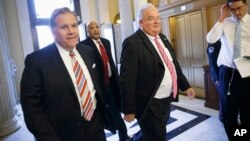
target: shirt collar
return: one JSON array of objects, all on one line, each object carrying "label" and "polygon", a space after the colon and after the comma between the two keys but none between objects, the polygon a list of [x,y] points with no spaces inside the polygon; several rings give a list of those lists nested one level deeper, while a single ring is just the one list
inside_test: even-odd
[{"label": "shirt collar", "polygon": [[99,39],[100,40],[96,40],[91,38],[91,39],[95,44],[99,44],[97,43],[102,41]]},{"label": "shirt collar", "polygon": [[[249,22],[250,22],[250,17],[248,13],[247,13],[241,18],[240,22],[244,23]],[[238,20],[233,17],[231,17],[232,21],[233,21],[237,23]]]},{"label": "shirt collar", "polygon": [[[143,31],[150,40],[154,40],[156,38],[154,36],[152,36]],[[157,39],[160,39],[160,36],[158,34],[156,37]]]},{"label": "shirt collar", "polygon": [[246,22],[250,22],[250,18],[248,14],[246,14],[242,17],[241,22],[245,23]]},{"label": "shirt collar", "polygon": [[[65,49],[56,42],[55,43],[59,51],[60,52],[64,54],[69,54],[69,51]],[[76,52],[76,47],[74,47],[72,51],[75,52]]]}]

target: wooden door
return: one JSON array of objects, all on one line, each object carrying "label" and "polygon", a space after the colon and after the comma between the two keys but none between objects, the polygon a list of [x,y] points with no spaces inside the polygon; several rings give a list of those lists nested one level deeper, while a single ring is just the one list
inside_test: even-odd
[{"label": "wooden door", "polygon": [[194,87],[197,94],[197,97],[201,97],[203,98],[205,97],[204,90],[204,77],[203,73],[204,73],[202,66],[207,63],[206,62],[205,55],[204,37],[202,18],[202,16],[201,11],[197,11],[193,12],[176,16],[170,18],[170,26],[172,38],[172,42],[174,47],[176,51],[177,58],[183,71],[183,72],[193,87]]}]

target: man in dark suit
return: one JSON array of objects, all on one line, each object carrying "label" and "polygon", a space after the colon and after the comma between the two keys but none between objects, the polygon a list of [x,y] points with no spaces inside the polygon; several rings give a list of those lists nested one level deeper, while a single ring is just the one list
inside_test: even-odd
[{"label": "man in dark suit", "polygon": [[[55,42],[40,50],[28,55],[25,60],[25,68],[23,72],[21,83],[21,103],[27,128],[35,137],[39,141],[106,141],[104,130],[104,120],[109,110],[103,98],[100,77],[99,79],[96,65],[97,59],[94,55],[94,51],[90,48],[80,47],[83,45],[77,45],[79,38],[79,32],[77,19],[75,13],[66,8],[58,8],[51,14],[50,25]],[[87,106],[83,103],[88,103]]]},{"label": "man in dark suit", "polygon": [[84,40],[79,43],[82,44],[87,45],[91,47],[95,50],[95,53],[99,60],[99,62],[97,65],[100,71],[100,75],[103,80],[104,96],[103,94],[104,99],[108,102],[109,106],[112,111],[113,121],[116,127],[116,128],[119,132],[119,137],[120,141],[125,141],[130,138],[127,134],[127,129],[125,124],[121,116],[121,101],[120,90],[118,72],[112,57],[111,50],[111,46],[109,40],[100,37],[100,30],[99,25],[95,22],[93,21],[88,24],[87,29],[89,36]]},{"label": "man in dark suit", "polygon": [[160,33],[161,29],[161,20],[157,9],[151,4],[146,4],[139,12],[138,18],[140,29],[123,41],[123,48],[121,56],[121,68],[120,72],[121,94],[123,97],[123,105],[124,119],[129,122],[133,121],[136,117],[143,135],[143,141],[167,141],[166,132],[166,124],[170,114],[170,104],[173,99],[177,98],[178,88],[186,92],[189,97],[193,98],[195,95],[193,88],[191,88],[178,63],[170,44],[165,36]]}]

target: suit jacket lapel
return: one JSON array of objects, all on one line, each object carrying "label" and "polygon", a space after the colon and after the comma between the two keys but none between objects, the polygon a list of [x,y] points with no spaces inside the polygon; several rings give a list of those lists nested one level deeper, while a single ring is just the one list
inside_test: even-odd
[{"label": "suit jacket lapel", "polygon": [[79,43],[77,49],[79,53],[83,59],[85,64],[88,69],[90,75],[93,83],[95,87],[96,91],[96,95],[97,93],[101,99],[102,97],[101,88],[99,87],[100,85],[98,82],[98,77],[97,79],[98,75],[97,77],[98,74],[96,68],[97,70],[97,67],[95,63],[94,59],[91,54],[95,52],[91,52],[87,50],[92,50],[92,48],[81,47],[81,46]]},{"label": "suit jacket lapel", "polygon": [[172,50],[171,45],[167,39],[166,36],[165,36],[162,34],[159,35],[165,46],[168,50],[173,60],[173,64],[174,64],[176,68],[176,63],[175,62],[177,61],[175,56],[174,53],[173,48]]},{"label": "suit jacket lapel", "polygon": [[100,39],[106,51],[108,50],[108,46],[110,49],[110,45],[108,45],[108,43],[104,40],[101,38]]},{"label": "suit jacket lapel", "polygon": [[161,34],[159,35],[165,46],[169,51],[173,59],[173,51],[170,44],[167,39],[166,36],[165,36]]},{"label": "suit jacket lapel", "polygon": [[95,43],[94,42],[90,37],[87,37],[87,41],[89,42],[89,46],[93,47],[95,52],[99,58],[100,59],[102,59],[100,54]]},{"label": "suit jacket lapel", "polygon": [[71,78],[63,61],[55,44],[55,43],[51,45],[51,51],[50,58],[52,62],[57,69],[59,73],[61,73],[62,76],[65,80],[69,86],[72,91],[75,92],[75,89]]},{"label": "suit jacket lapel", "polygon": [[86,49],[82,49],[81,47],[79,48],[77,48],[77,49],[84,61],[84,62],[89,70],[90,70],[94,69],[92,67],[91,60],[88,56],[87,58],[88,54],[85,50]]},{"label": "suit jacket lapel", "polygon": [[140,35],[142,39],[143,37],[144,42],[146,46],[145,46],[152,54],[158,62],[159,63],[162,65],[163,65],[163,63],[159,55],[155,49],[154,45],[152,43],[148,38],[144,32],[140,29],[137,31]]},{"label": "suit jacket lapel", "polygon": [[[108,41],[101,38],[100,39],[105,49],[109,59],[109,63],[111,64],[112,62],[114,64],[111,51],[111,46],[108,42]],[[112,64],[111,67],[112,69]]]}]

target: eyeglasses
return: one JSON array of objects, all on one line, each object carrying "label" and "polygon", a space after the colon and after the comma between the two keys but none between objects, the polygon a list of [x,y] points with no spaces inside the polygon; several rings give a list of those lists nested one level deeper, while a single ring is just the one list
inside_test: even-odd
[{"label": "eyeglasses", "polygon": [[160,17],[156,17],[150,16],[146,18],[144,18],[144,19],[150,22],[157,21],[161,21],[161,18]]},{"label": "eyeglasses", "polygon": [[245,7],[247,5],[243,5],[235,8],[230,8],[229,6],[229,11],[232,13],[236,13],[238,11],[242,11]]}]

